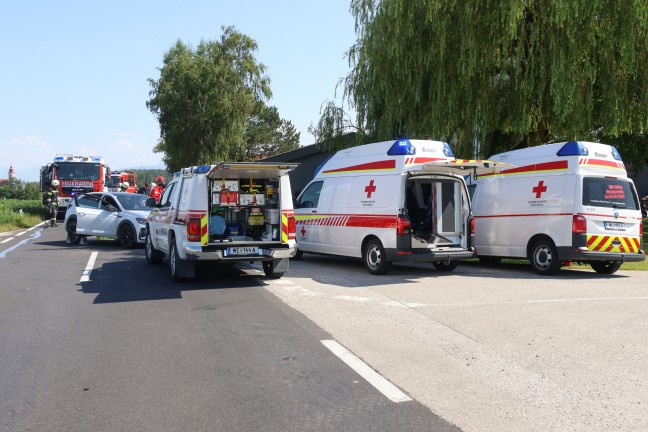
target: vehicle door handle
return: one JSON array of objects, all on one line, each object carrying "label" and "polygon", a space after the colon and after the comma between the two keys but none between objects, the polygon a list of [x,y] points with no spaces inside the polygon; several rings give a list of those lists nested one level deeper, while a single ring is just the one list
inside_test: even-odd
[{"label": "vehicle door handle", "polygon": [[311,213],[315,214],[316,212],[317,214],[317,210],[312,210]]}]

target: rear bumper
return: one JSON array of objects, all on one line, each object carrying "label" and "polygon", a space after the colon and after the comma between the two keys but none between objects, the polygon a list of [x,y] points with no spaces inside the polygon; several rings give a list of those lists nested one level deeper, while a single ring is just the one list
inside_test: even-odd
[{"label": "rear bumper", "polygon": [[439,250],[407,251],[392,249],[386,249],[387,260],[391,262],[433,262],[440,261],[444,262],[475,258],[477,255],[475,251],[471,250],[446,250],[448,251]]},{"label": "rear bumper", "polygon": [[258,245],[258,254],[254,255],[239,255],[227,256],[227,249],[221,247],[219,248],[208,246],[200,246],[186,245],[182,248],[188,261],[211,261],[234,262],[243,262],[266,261],[293,257],[296,252],[294,247],[292,248],[287,247],[283,248],[265,247]]},{"label": "rear bumper", "polygon": [[638,253],[617,253],[595,252],[581,250],[568,247],[558,247],[558,255],[562,260],[571,261],[581,261],[585,262],[594,261],[609,261],[632,262],[639,262],[645,260],[645,252],[641,251]]}]

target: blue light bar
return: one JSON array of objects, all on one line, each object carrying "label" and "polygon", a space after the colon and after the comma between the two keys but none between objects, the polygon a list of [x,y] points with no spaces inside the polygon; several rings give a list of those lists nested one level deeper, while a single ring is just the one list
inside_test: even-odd
[{"label": "blue light bar", "polygon": [[99,156],[93,156],[91,157],[93,162],[101,162],[101,157]]},{"label": "blue light bar", "polygon": [[588,156],[589,152],[587,148],[581,142],[575,141],[569,141],[557,152],[557,156],[571,156],[575,155],[582,156]]},{"label": "blue light bar", "polygon": [[416,148],[412,145],[408,139],[400,139],[394,142],[394,143],[388,151],[387,155],[393,156],[398,155],[412,155],[416,154]]},{"label": "blue light bar", "polygon": [[453,151],[452,150],[450,146],[447,142],[444,142],[443,152],[445,156],[450,157],[454,157]]},{"label": "blue light bar", "polygon": [[211,165],[203,165],[196,167],[195,172],[195,173],[199,174],[203,174],[207,173],[211,169]]},{"label": "blue light bar", "polygon": [[63,161],[64,159],[64,157],[62,156],[56,156],[54,159],[54,161]]},{"label": "blue light bar", "polygon": [[622,161],[622,159],[618,151],[615,147],[612,147],[612,155],[615,160]]}]

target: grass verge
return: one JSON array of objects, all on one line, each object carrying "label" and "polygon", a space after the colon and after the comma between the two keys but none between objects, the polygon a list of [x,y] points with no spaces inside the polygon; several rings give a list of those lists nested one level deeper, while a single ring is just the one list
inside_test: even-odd
[{"label": "grass verge", "polygon": [[18,200],[10,199],[8,200],[0,200],[0,232],[4,232],[17,230],[25,228],[29,228],[41,222],[46,219],[47,215],[45,207],[37,200]]}]

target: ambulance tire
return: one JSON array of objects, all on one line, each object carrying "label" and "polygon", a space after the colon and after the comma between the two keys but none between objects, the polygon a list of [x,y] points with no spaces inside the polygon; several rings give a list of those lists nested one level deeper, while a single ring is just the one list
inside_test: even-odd
[{"label": "ambulance tire", "polygon": [[459,261],[455,260],[453,261],[446,261],[448,262],[439,261],[433,262],[434,267],[439,271],[448,272],[452,271],[458,267]]},{"label": "ambulance tire", "polygon": [[551,240],[547,238],[543,238],[536,241],[533,245],[530,252],[529,257],[531,264],[531,266],[535,272],[541,275],[554,275],[558,273],[561,267],[562,263],[558,256],[556,248]]},{"label": "ambulance tire", "polygon": [[269,278],[274,279],[278,279],[284,276],[284,272],[278,272],[274,270],[276,264],[272,261],[263,261],[262,264],[265,275]]},{"label": "ambulance tire", "polygon": [[616,272],[621,267],[622,263],[621,261],[600,261],[595,262],[591,262],[590,264],[593,270],[594,270],[598,273],[605,274],[612,274]]},{"label": "ambulance tire", "polygon": [[154,248],[150,235],[150,232],[147,232],[145,243],[145,254],[147,262],[154,265],[161,263],[164,257],[164,253],[161,252]]},{"label": "ambulance tire", "polygon": [[387,260],[385,251],[381,243],[378,239],[374,238],[367,243],[363,251],[363,261],[366,268],[372,275],[385,275],[389,270],[390,264]]},{"label": "ambulance tire", "polygon": [[174,282],[179,282],[184,280],[193,278],[195,274],[195,262],[183,260],[179,256],[175,239],[170,239],[169,262],[169,271],[170,279]]}]

